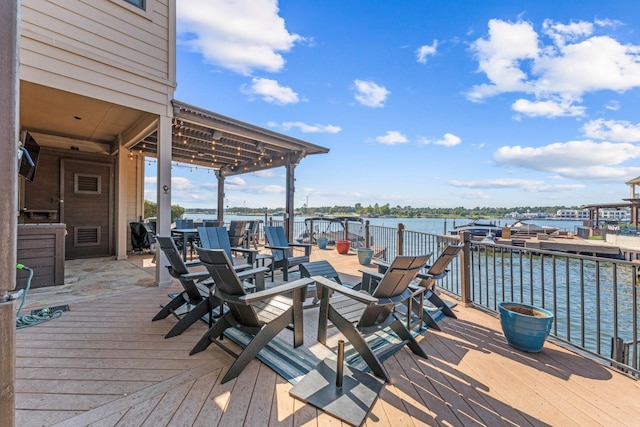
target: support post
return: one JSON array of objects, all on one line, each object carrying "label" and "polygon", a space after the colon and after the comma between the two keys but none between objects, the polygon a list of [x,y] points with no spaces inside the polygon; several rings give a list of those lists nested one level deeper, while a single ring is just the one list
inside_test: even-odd
[{"label": "support post", "polygon": [[[158,131],[158,143],[157,154],[158,158],[157,167],[157,216],[156,233],[161,236],[170,236],[171,216],[171,169],[172,147],[172,130],[171,117],[163,115],[159,116]],[[156,258],[156,286],[163,286],[171,284],[171,278],[166,267],[169,264],[161,250]]]},{"label": "support post", "polygon": [[222,170],[220,169],[216,172],[217,182],[217,219],[220,225],[224,225],[224,200],[225,194],[224,187],[225,177]]},{"label": "support post", "polygon": [[338,340],[338,352],[336,366],[336,387],[341,389],[343,385],[344,369],[344,340]]},{"label": "support post", "polygon": [[397,255],[401,256],[401,255],[405,254],[403,253],[404,241],[404,224],[400,223],[398,223],[397,238]]},{"label": "support post", "polygon": [[294,234],[294,205],[295,183],[295,171],[296,163],[289,161],[286,168],[286,202],[284,224],[285,233],[288,241],[292,241]]},{"label": "support post", "polygon": [[461,301],[464,307],[472,305],[471,284],[471,236],[469,232],[466,231],[459,234],[461,242],[464,246],[460,254],[460,263],[459,261],[460,269],[461,293]]},{"label": "support post", "polygon": [[365,242],[365,246],[366,248],[370,248],[371,244],[370,239],[370,221],[366,219],[365,224],[364,236]]},{"label": "support post", "polygon": [[0,77],[0,136],[0,156],[3,160],[3,166],[0,170],[0,228],[2,239],[0,246],[0,419],[3,425],[15,426],[15,331],[16,326],[14,302],[9,299],[9,292],[15,288],[16,280],[18,196],[18,144],[19,134],[18,130],[19,100],[19,39],[20,29],[19,12],[21,1],[0,1]]}]

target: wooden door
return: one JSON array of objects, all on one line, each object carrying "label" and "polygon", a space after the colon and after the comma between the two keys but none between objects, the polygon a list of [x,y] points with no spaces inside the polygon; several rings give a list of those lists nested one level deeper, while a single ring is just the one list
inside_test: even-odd
[{"label": "wooden door", "polygon": [[60,185],[61,205],[61,222],[65,222],[68,233],[65,246],[66,259],[86,258],[113,255],[113,208],[114,204],[113,189],[113,168],[112,164],[77,160],[61,159],[61,181]]}]

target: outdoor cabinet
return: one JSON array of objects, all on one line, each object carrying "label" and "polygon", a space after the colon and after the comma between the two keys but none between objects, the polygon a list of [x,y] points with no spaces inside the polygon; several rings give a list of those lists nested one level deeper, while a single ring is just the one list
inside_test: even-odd
[{"label": "outdoor cabinet", "polygon": [[[56,285],[64,285],[64,279],[65,243],[66,225],[62,223],[47,223],[45,224],[18,224],[17,253],[17,262],[31,268],[34,274],[31,283],[31,288],[35,288]],[[28,271],[24,270],[17,270],[17,289],[24,289],[27,285]]]}]

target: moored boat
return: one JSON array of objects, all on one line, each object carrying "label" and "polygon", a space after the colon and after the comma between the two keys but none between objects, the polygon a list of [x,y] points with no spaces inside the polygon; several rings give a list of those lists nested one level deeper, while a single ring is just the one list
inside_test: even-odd
[{"label": "moored boat", "polygon": [[464,231],[469,232],[471,236],[486,237],[489,233],[496,237],[501,237],[502,233],[502,228],[494,223],[476,219],[466,224],[457,226],[452,230],[451,229],[450,234],[458,234]]},{"label": "moored boat", "polygon": [[555,227],[549,226],[541,226],[534,223],[523,222],[522,220],[519,220],[510,226],[512,235],[527,235],[548,234],[552,234],[558,231],[559,229]]}]

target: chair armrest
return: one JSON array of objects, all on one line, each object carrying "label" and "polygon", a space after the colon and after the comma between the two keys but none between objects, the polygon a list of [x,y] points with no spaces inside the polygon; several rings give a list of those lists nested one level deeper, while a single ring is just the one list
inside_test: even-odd
[{"label": "chair armrest", "polygon": [[176,278],[190,280],[197,280],[204,279],[210,277],[210,273],[208,271],[205,271],[201,272],[197,272],[179,275],[180,276],[176,276]]},{"label": "chair armrest", "polygon": [[287,251],[291,250],[290,249],[290,247],[286,246],[282,246],[266,245],[265,248],[272,249]]},{"label": "chair armrest", "polygon": [[257,254],[259,251],[255,249],[251,249],[240,247],[231,247],[231,251],[236,252],[240,252],[250,254]]},{"label": "chair armrest", "polygon": [[321,276],[314,276],[310,278],[316,283],[316,286],[321,285],[319,286],[325,287],[333,291],[340,293],[353,299],[368,305],[377,303],[378,299],[371,296],[371,295],[358,291],[353,290]]},{"label": "chair armrest", "polygon": [[313,278],[304,278],[268,289],[241,296],[238,300],[239,302],[243,302],[248,305],[252,304],[256,302],[271,298],[275,296],[284,294],[299,289],[305,288],[309,285],[314,283]]},{"label": "chair armrest", "polygon": [[270,246],[265,246],[265,248],[273,250],[278,250],[283,251],[283,255],[284,259],[290,258],[289,257],[291,248],[286,246],[272,246],[268,245]]},{"label": "chair armrest", "polygon": [[244,264],[234,264],[233,267],[237,274],[240,274],[240,272],[254,268],[252,264],[246,263],[242,263]]},{"label": "chair armrest", "polygon": [[390,264],[390,263],[382,261],[376,260],[375,261],[374,259],[373,264],[376,265],[379,273],[385,273],[388,268],[389,268]]},{"label": "chair armrest", "polygon": [[364,290],[372,294],[372,287],[373,289],[382,278],[385,275],[374,271],[360,269],[359,271],[363,274],[362,279],[359,285],[359,290]]},{"label": "chair armrest", "polygon": [[260,267],[256,268],[246,270],[238,271],[237,270],[237,274],[240,279],[244,279],[248,277],[252,277],[260,273],[264,273],[268,271],[270,271],[268,267]]},{"label": "chair armrest", "polygon": [[446,270],[441,273],[435,275],[427,273],[418,273],[416,277],[427,280],[431,279],[434,280],[438,280],[443,278],[447,275],[449,271],[447,270]]},{"label": "chair armrest", "polygon": [[305,256],[309,256],[311,252],[313,246],[312,244],[304,243],[289,243],[290,248],[291,247],[300,248],[304,248]]}]

